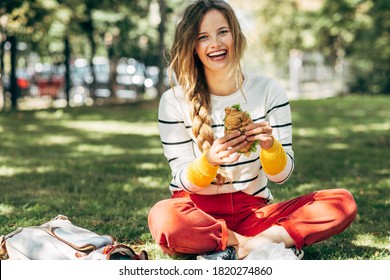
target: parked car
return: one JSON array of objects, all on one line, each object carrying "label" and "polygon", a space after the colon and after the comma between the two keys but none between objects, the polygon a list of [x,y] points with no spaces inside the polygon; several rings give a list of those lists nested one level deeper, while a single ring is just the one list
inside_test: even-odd
[{"label": "parked car", "polygon": [[156,97],[158,93],[157,90],[157,86],[159,79],[159,68],[156,66],[147,66],[145,70],[145,79],[144,83],[145,89],[145,94],[146,98],[152,99]]},{"label": "parked car", "polygon": [[117,97],[121,98],[134,99],[140,95],[144,93],[145,89],[144,83],[145,79],[145,65],[138,61],[133,58],[122,58],[118,60],[116,71],[117,69],[117,74],[116,78],[117,86],[116,93]]},{"label": "parked car", "polygon": [[145,76],[146,78],[144,83],[146,87],[150,87],[155,86],[158,84],[159,76],[159,68],[156,66],[147,66],[145,70]]},{"label": "parked car", "polygon": [[[160,69],[156,66],[147,66],[145,70],[145,76],[146,78],[144,83],[145,87],[145,93],[148,98],[155,98],[157,95],[157,88],[159,80],[159,75]],[[164,67],[163,84],[163,89],[164,91],[170,88],[170,84],[168,76],[168,69]]]},{"label": "parked car", "polygon": [[[18,69],[15,74],[16,76],[16,81],[18,93],[18,95],[22,97],[31,95],[32,80],[32,76],[28,70],[26,69]],[[4,90],[9,93],[11,89],[10,76],[9,74],[4,74],[2,78],[3,80],[3,84]]]},{"label": "parked car", "polygon": [[95,81],[92,75],[92,70],[87,74],[84,79],[86,85],[91,89],[93,88],[93,93],[94,97],[99,98],[106,98],[112,95],[110,87],[110,69],[109,60],[105,57],[95,57],[92,59],[92,63],[95,76]]},{"label": "parked car", "polygon": [[54,99],[58,99],[63,95],[64,91],[65,78],[64,77],[65,69],[64,65],[42,64],[39,63],[35,65],[35,73],[32,80],[36,85],[38,89],[38,96],[49,96]]},{"label": "parked car", "polygon": [[70,91],[70,99],[71,105],[76,106],[85,104],[90,97],[90,90],[88,86],[85,81],[87,77],[91,75],[91,70],[87,60],[83,58],[77,58],[71,63],[70,70],[70,84],[71,82]]}]

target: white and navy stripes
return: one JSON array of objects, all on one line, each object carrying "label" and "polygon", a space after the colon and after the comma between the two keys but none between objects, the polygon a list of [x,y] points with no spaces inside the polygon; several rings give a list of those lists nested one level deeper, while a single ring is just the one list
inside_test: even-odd
[{"label": "white and navy stripes", "polygon": [[224,136],[224,127],[223,123],[225,107],[240,103],[242,109],[249,112],[254,122],[268,121],[273,129],[273,135],[282,145],[287,155],[287,163],[283,171],[273,176],[266,174],[263,169],[259,157],[261,151],[258,145],[258,152],[253,153],[248,157],[242,155],[236,163],[220,165],[229,175],[223,186],[218,186],[214,181],[207,188],[200,188],[188,181],[186,174],[187,168],[193,160],[201,155],[197,145],[196,140],[192,133],[191,106],[184,97],[180,85],[164,93],[160,101],[158,123],[161,140],[165,155],[171,168],[173,178],[170,185],[171,192],[182,190],[192,193],[205,194],[216,194],[242,191],[251,195],[263,197],[272,201],[272,195],[267,186],[268,180],[278,183],[284,183],[290,176],[294,168],[294,154],[292,148],[292,127],[290,105],[284,90],[279,83],[271,79],[259,76],[255,77],[246,75],[242,90],[228,96],[217,96],[211,95],[211,108],[212,128],[217,138]]}]

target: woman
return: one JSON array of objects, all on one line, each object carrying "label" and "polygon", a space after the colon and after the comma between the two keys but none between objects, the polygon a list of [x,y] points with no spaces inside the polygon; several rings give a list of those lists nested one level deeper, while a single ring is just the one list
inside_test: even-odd
[{"label": "woman", "polygon": [[[159,108],[159,129],[165,155],[171,167],[173,178],[170,185],[171,198],[158,202],[149,212],[149,225],[152,236],[165,252],[171,255],[194,254],[200,259],[244,259],[252,250],[274,243],[282,243],[301,256],[301,248],[323,240],[343,231],[355,218],[357,209],[354,199],[348,191],[341,189],[323,190],[304,195],[284,202],[272,203],[273,197],[267,186],[268,180],[282,184],[288,179],[294,169],[294,154],[292,148],[292,132],[290,106],[284,90],[276,81],[263,77],[254,77],[241,72],[240,60],[246,47],[246,41],[234,12],[228,4],[221,0],[201,0],[194,2],[187,7],[177,27],[170,55],[170,67],[173,71],[178,84],[163,94]],[[237,132],[224,135],[225,108],[239,103],[243,111],[247,111],[253,120],[244,133]],[[258,142],[257,151],[246,156],[237,152],[253,140]]]}]

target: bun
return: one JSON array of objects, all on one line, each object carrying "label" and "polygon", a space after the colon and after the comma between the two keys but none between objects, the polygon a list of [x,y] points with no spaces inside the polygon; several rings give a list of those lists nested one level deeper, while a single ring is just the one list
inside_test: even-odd
[{"label": "bun", "polygon": [[[225,135],[227,135],[237,131],[240,131],[241,134],[244,134],[248,125],[253,123],[249,113],[242,110],[239,104],[237,104],[230,107],[225,107],[224,129]],[[258,141],[250,141],[245,147],[241,148],[238,152],[243,154],[246,156],[248,156],[253,152],[257,151],[256,144],[257,146]]]}]

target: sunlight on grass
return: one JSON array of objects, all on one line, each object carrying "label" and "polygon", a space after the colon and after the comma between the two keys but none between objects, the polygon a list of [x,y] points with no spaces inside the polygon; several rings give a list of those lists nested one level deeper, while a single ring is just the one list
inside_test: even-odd
[{"label": "sunlight on grass", "polygon": [[35,118],[44,120],[51,119],[59,119],[64,115],[64,111],[62,110],[57,110],[53,112],[49,111],[38,111],[34,113],[35,117]]},{"label": "sunlight on grass", "polygon": [[[42,205],[38,203],[33,205],[32,204],[28,204],[23,207],[23,209],[25,212],[32,213],[38,213],[47,212],[49,208],[49,206],[47,205]],[[45,193],[44,191],[43,193]]]},{"label": "sunlight on grass", "polygon": [[9,177],[20,174],[27,173],[37,173],[35,174],[41,173],[39,174],[51,172],[57,170],[53,167],[55,166],[34,166],[30,168],[14,167],[7,167],[3,166],[1,167],[0,168],[0,176]]},{"label": "sunlight on grass", "polygon": [[379,180],[377,184],[377,186],[381,188],[386,189],[389,191],[390,191],[390,178],[385,178],[380,180]]},{"label": "sunlight on grass", "polygon": [[[60,213],[76,218],[79,226],[93,225],[93,229],[104,234],[108,232],[138,249],[146,249],[153,259],[170,259],[153,240],[147,226],[148,211],[158,201],[171,196],[168,188],[171,177],[171,171],[164,155],[157,124],[157,102],[117,106],[104,106],[56,109],[0,114],[0,190],[0,234],[6,234],[18,226],[36,225]],[[308,249],[307,259],[390,259],[390,231],[389,227],[390,181],[389,141],[390,121],[389,98],[356,96],[314,101],[292,101],[294,150],[297,158],[295,170],[288,182],[275,188],[275,201],[283,201],[299,195],[326,188],[346,188],[353,193],[359,207],[357,219],[346,232]]]},{"label": "sunlight on grass", "polygon": [[361,124],[350,127],[353,132],[358,132],[377,131],[389,131],[390,129],[390,123],[389,123],[383,122],[385,123],[373,123],[365,125]]},{"label": "sunlight on grass", "polygon": [[[143,176],[145,177],[140,177],[134,178],[128,183],[124,184],[120,187],[122,191],[129,193],[132,193],[136,187],[141,187],[146,189],[149,188],[158,188],[162,186],[163,185],[162,180],[157,178],[154,176]],[[113,190],[117,190],[118,186],[119,185],[116,184],[108,186],[108,189]]]},{"label": "sunlight on grass", "polygon": [[1,167],[0,168],[0,176],[9,177],[13,176],[17,174],[25,173],[29,173],[30,171],[31,170],[27,168],[15,167],[9,167],[3,166]]},{"label": "sunlight on grass", "polygon": [[62,126],[69,128],[92,132],[108,134],[124,134],[147,135],[159,135],[158,127],[157,127],[156,123],[130,123],[123,121],[63,121]]},{"label": "sunlight on grass", "polygon": [[94,153],[104,155],[118,155],[126,153],[126,149],[119,148],[111,145],[91,145],[84,144],[76,146],[76,150],[79,152],[83,152]]},{"label": "sunlight on grass", "polygon": [[363,246],[372,247],[380,249],[390,249],[390,237],[388,237],[388,242],[384,243],[378,242],[378,240],[376,236],[372,234],[366,234],[358,234],[352,242],[354,244],[358,246]]},{"label": "sunlight on grass", "polygon": [[155,170],[159,168],[163,167],[163,164],[159,163],[155,163],[145,162],[144,163],[140,163],[138,166],[139,169],[144,170]]},{"label": "sunlight on grass", "polygon": [[313,190],[314,187],[315,189],[318,185],[314,183],[306,183],[304,184],[300,184],[300,185],[296,187],[296,190],[302,193],[304,193],[309,192]]},{"label": "sunlight on grass", "polygon": [[15,209],[15,207],[11,205],[5,204],[1,203],[3,204],[0,204],[0,215],[4,215],[4,216],[12,214]]},{"label": "sunlight on grass", "polygon": [[147,187],[154,188],[161,187],[161,182],[160,180],[156,180],[156,177],[154,176],[146,176],[144,177],[139,177],[138,180],[144,187],[149,188]]},{"label": "sunlight on grass", "polygon": [[339,129],[335,127],[326,127],[328,128],[324,128],[323,130],[325,133],[326,134],[332,135],[333,136],[337,136],[341,134],[341,133],[340,129]]},{"label": "sunlight on grass", "polygon": [[318,131],[317,129],[309,128],[299,128],[297,131],[297,132],[299,136],[308,137],[314,137],[318,135]]},{"label": "sunlight on grass", "polygon": [[390,169],[382,169],[374,171],[376,174],[383,175],[390,175]]},{"label": "sunlight on grass", "polygon": [[328,144],[327,147],[328,149],[337,150],[345,150],[349,148],[349,145],[345,143],[330,143],[332,144]]},{"label": "sunlight on grass", "polygon": [[72,143],[77,142],[78,139],[77,138],[73,136],[59,135],[45,135],[39,140],[38,144],[41,145],[56,145],[60,144],[63,145],[67,145]]},{"label": "sunlight on grass", "polygon": [[[146,242],[142,245],[142,249],[147,251],[149,255],[149,259],[154,260],[154,259],[159,260],[172,260],[172,257],[169,257],[169,255],[163,253],[162,249],[155,243],[153,242],[148,242],[150,241]],[[149,235],[148,235],[142,238],[146,239],[150,239]]]},{"label": "sunlight on grass", "polygon": [[37,173],[43,174],[41,173],[46,173],[58,171],[58,169],[54,166],[39,166],[34,168],[30,171],[32,172]]},{"label": "sunlight on grass", "polygon": [[[135,183],[127,183],[122,186],[122,191],[129,193],[133,192],[135,187],[134,184]],[[117,189],[116,188],[116,186],[108,186],[108,189],[113,190]]]},{"label": "sunlight on grass", "polygon": [[29,124],[25,126],[24,129],[25,130],[31,132],[39,131],[40,127],[38,125],[34,124]]}]

